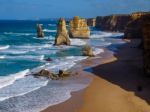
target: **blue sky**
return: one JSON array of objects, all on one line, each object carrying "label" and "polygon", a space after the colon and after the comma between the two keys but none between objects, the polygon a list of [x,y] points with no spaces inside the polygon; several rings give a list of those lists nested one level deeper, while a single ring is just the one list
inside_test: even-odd
[{"label": "blue sky", "polygon": [[84,17],[95,17],[99,15],[105,15],[121,13],[128,13],[136,11],[150,11],[150,0],[0,0],[0,19],[27,19],[44,18],[48,18],[67,17],[72,17],[76,15],[78,15]]}]

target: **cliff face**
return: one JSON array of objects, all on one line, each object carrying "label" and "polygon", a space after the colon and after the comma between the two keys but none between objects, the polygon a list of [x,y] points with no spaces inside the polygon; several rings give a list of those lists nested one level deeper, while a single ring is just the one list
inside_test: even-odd
[{"label": "cliff face", "polygon": [[118,32],[116,31],[123,32],[124,32],[125,27],[130,20],[131,20],[131,16],[129,15],[109,15],[111,16],[107,16],[101,17],[103,16],[98,16],[96,19],[96,28],[98,28],[105,31],[113,31]]},{"label": "cliff face", "polygon": [[72,38],[84,38],[82,39],[87,38],[89,38],[90,34],[90,31],[88,26],[86,20],[81,18],[77,16],[75,16],[70,22],[69,36]]},{"label": "cliff face", "polygon": [[144,66],[145,74],[149,76],[150,76],[150,17],[148,20],[148,17],[146,22],[146,18],[145,20],[145,24],[144,22],[142,30],[143,31],[144,45]]},{"label": "cliff face", "polygon": [[142,30],[142,26],[145,22],[145,19],[150,17],[150,13],[143,13],[138,12],[136,13],[132,13],[131,15],[131,19],[132,17],[131,21],[129,21],[126,27],[124,32],[125,34],[125,36],[123,37],[128,38],[142,38],[143,37]]},{"label": "cliff face", "polygon": [[42,26],[39,24],[38,23],[36,27],[37,31],[37,37],[40,38],[44,37],[44,34],[42,30]]},{"label": "cliff face", "polygon": [[87,19],[87,25],[90,26],[95,27],[96,23],[96,19],[94,18],[91,18]]},{"label": "cliff face", "polygon": [[55,37],[55,45],[70,45],[69,35],[68,35],[66,27],[66,23],[64,19],[62,18],[60,18],[57,25],[57,33]]}]

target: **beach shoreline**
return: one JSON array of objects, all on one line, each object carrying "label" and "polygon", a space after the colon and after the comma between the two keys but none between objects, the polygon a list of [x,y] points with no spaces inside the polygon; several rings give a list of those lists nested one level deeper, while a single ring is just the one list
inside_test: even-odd
[{"label": "beach shoreline", "polygon": [[[88,89],[88,87],[93,81],[95,77],[92,76],[94,75],[90,72],[92,67],[93,67],[106,63],[116,60],[116,59],[114,56],[113,58],[114,52],[110,51],[105,48],[101,48],[105,51],[99,54],[95,56],[97,57],[93,57],[85,59],[80,62],[79,62],[74,66],[79,65],[83,66],[79,69],[80,68],[75,68],[77,69],[72,71],[73,74],[71,75],[75,75],[77,72],[80,78],[80,75],[84,74],[85,75],[86,73],[86,77],[88,77],[92,79],[92,80],[89,85],[85,88],[81,90],[73,92],[71,92],[71,98],[70,98],[67,100],[59,104],[54,105],[50,106],[44,110],[40,111],[43,112],[60,112],[60,109],[63,112],[75,112],[79,110],[82,106],[84,102],[84,94],[87,87]],[[105,59],[104,57],[105,55]],[[102,57],[104,58],[101,58]]]},{"label": "beach shoreline", "polygon": [[[150,82],[145,78],[142,76],[138,76],[143,74],[141,73],[137,73],[141,70],[142,62],[142,50],[140,50],[137,46],[139,45],[140,41],[139,39],[135,39],[133,40],[124,40],[128,43],[120,47],[116,54],[108,55],[103,59],[99,65],[100,60],[98,59],[93,60],[93,62],[98,62],[95,64],[98,64],[96,67],[92,67],[92,73],[84,71],[80,71],[80,73],[85,73],[90,75],[93,79],[89,86],[81,91],[73,92],[71,98],[68,100],[60,104],[54,105],[56,106],[51,106],[41,112],[59,112],[61,106],[61,112],[92,112],[90,111],[99,112],[148,112],[150,111],[150,107],[148,94],[150,90],[150,86],[145,85]],[[136,80],[132,83],[131,89],[127,89],[115,82],[111,81],[102,75],[106,72],[107,73],[103,75],[108,75],[109,77],[113,79],[110,73],[112,74],[117,75],[121,74],[126,75],[127,72],[129,72],[129,75],[134,75],[130,77],[132,77]],[[92,64],[92,60],[87,61],[88,59],[86,61],[84,60],[80,63],[84,66],[86,66]],[[137,91],[137,87],[139,83],[143,86],[144,90],[141,92]],[[126,82],[130,78],[127,74],[127,76],[123,76],[119,76],[125,78],[126,84],[127,86],[129,84],[133,81]],[[131,70],[129,67],[130,63],[132,66]],[[106,69],[102,67],[106,65]],[[118,72],[115,71],[115,69],[118,69]],[[130,71],[123,71],[127,69]],[[136,53],[132,52],[136,50]],[[121,67],[127,67],[125,68],[120,68]],[[134,60],[139,60],[138,62]],[[124,55],[127,54],[129,55]]]}]

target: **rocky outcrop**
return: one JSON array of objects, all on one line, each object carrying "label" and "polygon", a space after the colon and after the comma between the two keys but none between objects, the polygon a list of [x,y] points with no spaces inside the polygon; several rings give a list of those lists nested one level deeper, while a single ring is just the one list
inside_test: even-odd
[{"label": "rocky outcrop", "polygon": [[37,37],[40,38],[44,37],[44,34],[42,30],[42,26],[39,24],[38,23],[36,27],[37,31]]},{"label": "rocky outcrop", "polygon": [[145,22],[142,27],[144,27],[142,29],[143,33],[144,43],[144,66],[145,74],[148,76],[150,76],[150,20],[149,22],[150,18],[148,19],[147,17],[147,21],[145,20],[144,19]]},{"label": "rocky outcrop", "polygon": [[85,45],[83,48],[83,56],[88,56],[93,57],[94,55],[92,48],[88,45]]},{"label": "rocky outcrop", "polygon": [[77,16],[76,16],[71,20],[70,21],[70,25],[69,34],[70,38],[79,38],[84,39],[89,38],[90,34],[90,32],[89,28],[87,24],[87,21],[84,19]]},{"label": "rocky outcrop", "polygon": [[142,12],[135,12],[137,13],[132,13],[131,16],[132,19],[129,21],[125,28],[124,35],[125,33],[124,37],[127,38],[142,38],[143,36],[142,31],[142,27],[145,22],[145,19],[150,17],[150,13]]},{"label": "rocky outcrop", "polygon": [[120,32],[124,32],[124,30],[127,24],[131,19],[131,16],[129,15],[111,15],[109,16],[105,16],[101,17],[103,16],[98,16],[96,19],[96,28],[100,29],[104,31],[111,31]]},{"label": "rocky outcrop", "polygon": [[87,25],[90,26],[95,27],[96,23],[96,19],[94,18],[91,18],[87,19]]},{"label": "rocky outcrop", "polygon": [[52,80],[57,79],[59,78],[59,76],[54,74],[47,70],[43,69],[41,71],[35,74],[32,74],[37,77],[39,76],[46,77],[50,79],[54,79]]},{"label": "rocky outcrop", "polygon": [[71,73],[67,71],[59,70],[59,73],[58,74],[54,73],[51,73],[50,71],[43,69],[39,72],[34,74],[32,74],[36,77],[40,77],[38,76],[42,77],[40,76],[45,77],[46,77],[53,80],[57,80],[63,78],[63,77],[67,77],[71,75]]},{"label": "rocky outcrop", "polygon": [[55,37],[55,44],[53,45],[70,45],[69,35],[68,35],[66,27],[66,23],[64,19],[62,18],[60,18],[57,25],[57,33]]}]

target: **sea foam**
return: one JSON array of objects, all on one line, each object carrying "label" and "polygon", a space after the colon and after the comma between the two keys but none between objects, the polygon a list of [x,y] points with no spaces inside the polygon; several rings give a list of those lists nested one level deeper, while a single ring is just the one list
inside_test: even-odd
[{"label": "sea foam", "polygon": [[16,73],[17,74],[12,74],[8,76],[0,76],[0,88],[3,88],[4,87],[12,84],[17,80],[21,78],[22,78],[29,73],[29,69],[26,69],[26,70]]},{"label": "sea foam", "polygon": [[99,38],[108,37],[112,37],[123,36],[125,34],[123,33],[115,33],[107,32],[97,31],[93,31],[93,34],[89,37],[92,38]]},{"label": "sea foam", "polygon": [[81,39],[70,39],[71,43],[71,45],[78,46],[86,45],[87,43],[85,40]]},{"label": "sea foam", "polygon": [[56,32],[56,30],[55,30],[43,29],[44,32]]},{"label": "sea foam", "polygon": [[0,50],[4,50],[9,48],[10,46],[11,45],[7,45],[5,46],[0,46]]},{"label": "sea foam", "polygon": [[10,32],[4,32],[4,34],[9,35],[22,36],[26,36],[35,35],[35,33],[22,33]]}]

